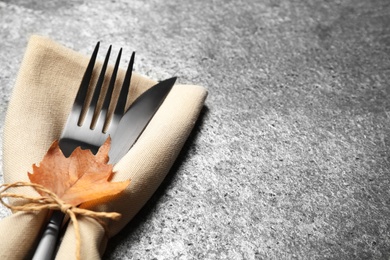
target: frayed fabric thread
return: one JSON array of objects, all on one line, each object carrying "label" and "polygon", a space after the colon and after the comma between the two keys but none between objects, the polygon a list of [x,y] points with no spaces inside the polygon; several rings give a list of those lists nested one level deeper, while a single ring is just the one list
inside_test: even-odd
[{"label": "frayed fabric thread", "polygon": [[[79,208],[73,205],[64,202],[53,192],[41,185],[28,182],[17,182],[10,184],[4,184],[0,185],[0,202],[6,207],[13,211],[22,211],[29,212],[40,211],[45,209],[54,210],[59,210],[65,214],[69,215],[70,218],[74,225],[76,242],[76,259],[80,260],[81,250],[81,237],[79,225],[77,218],[77,215],[91,218],[95,220],[105,228],[105,224],[101,219],[103,218],[117,220],[121,217],[121,214],[114,212],[97,212],[85,209]],[[8,193],[7,190],[14,188],[20,188],[22,187],[31,187],[38,191],[38,192],[46,194],[46,196],[36,197],[27,196],[22,194],[14,193]],[[11,205],[3,200],[6,198],[21,199],[27,201],[22,205]]]}]

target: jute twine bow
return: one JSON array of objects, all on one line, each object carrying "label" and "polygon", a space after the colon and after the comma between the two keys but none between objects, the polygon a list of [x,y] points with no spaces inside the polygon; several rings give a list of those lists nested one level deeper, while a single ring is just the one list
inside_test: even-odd
[{"label": "jute twine bow", "polygon": [[[120,218],[121,214],[114,212],[96,212],[89,210],[76,207],[63,201],[54,193],[43,186],[38,184],[27,182],[17,182],[10,184],[4,184],[0,185],[0,202],[6,207],[14,211],[21,211],[30,212],[44,210],[42,209],[59,210],[66,214],[68,214],[74,225],[76,241],[76,259],[80,259],[81,241],[80,229],[76,215],[79,215],[92,218],[94,219],[104,227],[105,225],[101,218],[106,218],[116,220]],[[11,188],[17,188],[19,187],[32,187],[38,191],[47,195],[42,197],[32,197],[20,194],[12,193],[6,193],[7,190]],[[26,200],[26,204],[18,206],[7,204],[4,200],[4,198],[13,198]]]}]

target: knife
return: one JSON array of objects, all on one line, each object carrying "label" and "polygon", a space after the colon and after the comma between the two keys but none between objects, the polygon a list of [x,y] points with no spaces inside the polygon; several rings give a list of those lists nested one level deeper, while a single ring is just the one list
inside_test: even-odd
[{"label": "knife", "polygon": [[176,77],[172,77],[157,84],[146,91],[138,98],[133,103],[125,114],[121,119],[116,130],[112,136],[112,141],[111,146],[116,148],[110,150],[109,155],[110,160],[117,162],[126,154],[137,140],[155,113],[163,102],[173,86],[176,80]]},{"label": "knife", "polygon": [[[116,164],[130,149],[134,144],[142,133],[161,105],[172,88],[176,80],[176,77],[174,77],[160,82],[153,86],[138,97],[129,108],[121,119],[115,132],[111,136],[111,148],[109,152],[109,164]],[[59,234],[61,224],[63,220],[63,213],[59,211],[55,211],[52,216],[43,234],[32,259],[35,260],[52,260],[54,250]]]}]

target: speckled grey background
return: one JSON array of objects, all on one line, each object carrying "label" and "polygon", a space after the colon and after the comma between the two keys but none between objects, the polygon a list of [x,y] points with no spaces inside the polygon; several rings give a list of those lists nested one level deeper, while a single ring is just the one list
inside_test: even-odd
[{"label": "speckled grey background", "polygon": [[[136,71],[158,80],[177,75],[180,83],[200,84],[208,88],[209,94],[202,116],[172,170],[158,191],[134,220],[117,236],[111,240],[104,259],[388,259],[390,255],[390,148],[390,2],[386,0],[209,0],[189,1],[167,0],[57,1],[0,0],[0,86],[1,90],[0,123],[2,127],[7,105],[29,35],[36,33],[47,36],[85,54],[89,54],[97,40],[123,48],[127,54],[137,50]],[[0,208],[1,217],[10,213]]]}]

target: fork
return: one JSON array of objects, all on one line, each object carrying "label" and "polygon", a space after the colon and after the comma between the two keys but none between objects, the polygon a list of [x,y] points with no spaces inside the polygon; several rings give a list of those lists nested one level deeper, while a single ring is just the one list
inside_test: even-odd
[{"label": "fork", "polygon": [[[92,76],[94,65],[99,47],[99,43],[97,43],[83,78],[70,114],[63,130],[59,141],[59,145],[65,156],[69,156],[76,147],[80,146],[84,149],[89,149],[95,154],[100,146],[104,143],[110,133],[114,131],[124,113],[129,89],[134,59],[134,51],[131,57],[118,100],[111,121],[108,114],[114,88],[122,50],[119,51],[115,65],[101,111],[97,111],[97,105],[103,84],[111,50],[111,45],[108,49],[89,107],[85,103],[87,97],[88,89]],[[83,108],[87,110],[85,118],[82,118]]]},{"label": "fork", "polygon": [[[122,47],[119,51],[102,106],[100,110],[97,105],[100,97],[103,98],[102,88],[104,81],[111,51],[111,45],[108,50],[93,92],[89,107],[87,100],[89,92],[89,87],[92,83],[91,81],[100,44],[99,41],[96,45],[85,72],[69,116],[60,136],[59,145],[64,155],[67,157],[79,146],[83,149],[89,149],[95,154],[111,133],[115,131],[121,118],[125,112],[125,108],[129,91],[133,67],[135,53],[133,52],[130,59],[122,86],[116,103],[112,100],[112,96],[114,89],[118,70],[122,52]],[[55,211],[52,215],[32,259],[52,259],[56,243],[64,216],[61,211]],[[108,115],[110,106],[114,106],[112,115]]]}]

